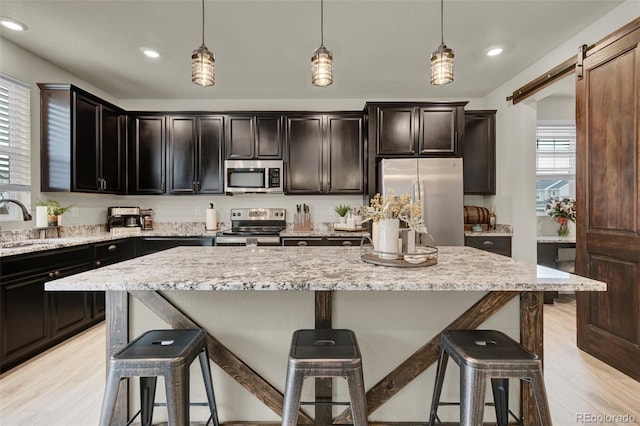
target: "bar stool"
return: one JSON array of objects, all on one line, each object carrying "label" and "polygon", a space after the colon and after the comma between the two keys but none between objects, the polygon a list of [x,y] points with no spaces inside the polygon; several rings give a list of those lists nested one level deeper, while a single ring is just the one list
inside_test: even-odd
[{"label": "bar stool", "polygon": [[344,377],[347,381],[351,403],[331,403],[335,405],[351,405],[354,426],[368,426],[367,419],[366,394],[365,396],[361,355],[355,335],[351,330],[341,329],[311,330],[297,330],[293,334],[288,363],[284,401],[282,426],[297,426],[298,413],[300,405],[311,405],[315,402],[301,402],[301,395],[304,379],[308,377]]},{"label": "bar stool", "polygon": [[100,426],[109,426],[113,418],[120,381],[125,378],[140,376],[141,409],[134,417],[141,413],[143,426],[151,425],[157,376],[164,376],[169,426],[183,426],[189,424],[189,367],[198,356],[202,372],[209,406],[211,414],[206,424],[213,419],[213,426],[219,426],[210,366],[207,353],[205,331],[198,329],[171,329],[169,330],[154,330],[148,331],[126,345],[123,349],[111,356],[108,375],[100,420]]},{"label": "bar stool", "polygon": [[[501,404],[506,404],[507,396],[505,392],[496,391],[496,385],[503,381],[508,382],[508,378],[517,378],[531,383],[540,419],[541,425],[551,425],[551,417],[545,389],[541,362],[537,356],[503,333],[493,330],[450,330],[442,332],[440,354],[437,368],[436,379],[430,413],[429,425],[433,426],[436,419],[440,421],[437,415],[438,405],[446,405],[439,402],[448,359],[452,358],[460,368],[460,426],[482,426],[485,401],[485,392],[487,379],[492,379],[494,387],[494,399],[498,396],[502,399]],[[507,424],[508,418],[497,409],[498,424]],[[500,403],[496,400],[496,409]],[[508,405],[503,409],[508,411]]]}]

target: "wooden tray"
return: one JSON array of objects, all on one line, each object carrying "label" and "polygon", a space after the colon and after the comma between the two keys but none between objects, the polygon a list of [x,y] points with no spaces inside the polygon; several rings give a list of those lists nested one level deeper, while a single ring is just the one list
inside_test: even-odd
[{"label": "wooden tray", "polygon": [[351,232],[362,232],[366,229],[362,226],[357,226],[354,228],[349,228],[345,225],[344,224],[334,223],[332,228],[336,231]]}]

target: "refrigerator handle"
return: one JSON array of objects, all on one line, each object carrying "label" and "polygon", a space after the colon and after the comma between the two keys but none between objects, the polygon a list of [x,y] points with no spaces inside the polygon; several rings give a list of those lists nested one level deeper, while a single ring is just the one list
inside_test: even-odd
[{"label": "refrigerator handle", "polygon": [[426,214],[426,203],[427,203],[425,191],[425,184],[424,180],[420,179],[418,181],[419,200],[421,201],[421,216],[424,224],[426,225],[427,221]]}]

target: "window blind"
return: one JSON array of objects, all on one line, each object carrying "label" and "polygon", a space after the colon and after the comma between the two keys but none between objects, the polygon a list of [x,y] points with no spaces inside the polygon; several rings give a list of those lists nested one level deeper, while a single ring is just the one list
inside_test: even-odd
[{"label": "window blind", "polygon": [[0,192],[31,191],[30,121],[30,85],[0,73]]},{"label": "window blind", "polygon": [[576,137],[575,123],[563,123],[545,124],[537,123],[536,167],[538,179],[556,179],[571,180],[575,179]]}]

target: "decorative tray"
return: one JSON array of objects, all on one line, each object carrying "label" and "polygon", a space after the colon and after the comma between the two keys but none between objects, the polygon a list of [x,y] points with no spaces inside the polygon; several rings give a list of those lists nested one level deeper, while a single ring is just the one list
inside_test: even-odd
[{"label": "decorative tray", "polygon": [[438,248],[430,246],[416,246],[414,252],[410,253],[386,253],[373,250],[373,246],[364,244],[366,241],[371,239],[364,237],[361,243],[361,259],[365,262],[385,266],[409,268],[432,266],[437,264],[438,256]]},{"label": "decorative tray", "polygon": [[365,230],[366,229],[362,226],[355,226],[355,228],[348,228],[346,224],[334,223],[332,228],[336,231],[357,232],[361,232]]}]

